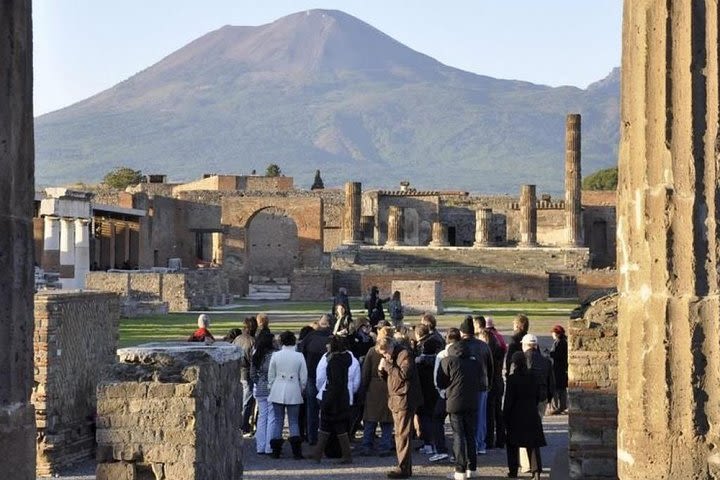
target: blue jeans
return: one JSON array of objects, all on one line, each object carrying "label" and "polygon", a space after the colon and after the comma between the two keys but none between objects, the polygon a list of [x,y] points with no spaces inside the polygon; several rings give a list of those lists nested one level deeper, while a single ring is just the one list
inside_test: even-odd
[{"label": "blue jeans", "polygon": [[393,424],[390,422],[364,421],[364,426],[362,446],[369,449],[373,449],[374,437],[378,423],[380,423],[381,429],[381,436],[378,447],[380,451],[386,451],[391,450],[392,446]]},{"label": "blue jeans", "polygon": [[257,397],[258,410],[258,414],[255,439],[256,443],[256,448],[258,453],[271,453],[270,442],[274,428],[273,410],[266,397]]},{"label": "blue jeans", "polygon": [[316,444],[318,440],[320,406],[317,397],[317,390],[315,380],[314,378],[309,378],[306,387],[306,405],[307,431],[308,443],[312,445]]},{"label": "blue jeans", "polygon": [[245,380],[241,380],[241,383],[243,391],[243,396],[242,413],[243,417],[242,430],[245,434],[251,431],[250,419],[251,419],[254,408],[254,398],[252,392],[252,387],[249,381]]},{"label": "blue jeans", "polygon": [[274,424],[273,425],[273,439],[278,439],[282,438],[282,434],[286,411],[287,414],[290,437],[300,437],[299,418],[300,404],[289,405],[285,404],[272,403]]},{"label": "blue jeans", "polygon": [[475,434],[477,451],[484,450],[486,449],[486,440],[487,420],[486,416],[488,392],[486,391],[478,392],[478,404],[476,430]]}]

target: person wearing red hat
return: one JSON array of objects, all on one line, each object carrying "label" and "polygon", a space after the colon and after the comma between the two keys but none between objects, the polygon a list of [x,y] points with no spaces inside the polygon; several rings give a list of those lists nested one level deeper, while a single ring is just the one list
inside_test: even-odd
[{"label": "person wearing red hat", "polygon": [[555,325],[552,329],[552,334],[554,341],[550,351],[550,355],[553,361],[553,368],[555,380],[555,391],[551,403],[551,414],[556,415],[566,413],[567,407],[568,369],[568,345],[565,330],[561,325]]}]

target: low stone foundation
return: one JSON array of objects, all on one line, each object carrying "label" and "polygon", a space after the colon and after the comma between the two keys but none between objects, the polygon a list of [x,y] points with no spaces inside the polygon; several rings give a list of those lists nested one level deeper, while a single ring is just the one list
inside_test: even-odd
[{"label": "low stone foundation", "polygon": [[86,289],[115,292],[122,296],[123,314],[127,316],[152,312],[184,312],[190,310],[200,310],[229,303],[230,297],[227,277],[221,269],[210,268],[169,273],[138,271],[123,271],[91,272],[86,275]]},{"label": "low stone foundation", "polygon": [[391,288],[392,292],[397,291],[401,292],[401,300],[406,314],[413,314],[427,312],[435,314],[443,314],[442,293],[442,284],[438,281],[393,281]]},{"label": "low stone foundation", "polygon": [[295,269],[290,279],[291,285],[291,300],[314,301],[325,301],[332,298],[333,294],[333,272],[329,269]]},{"label": "low stone foundation", "polygon": [[95,415],[96,407],[95,392],[101,370],[114,363],[118,339],[119,319],[118,295],[112,293],[98,292],[42,292],[35,295],[34,315],[35,321],[34,341],[35,383],[31,399],[35,407],[37,427],[37,476],[51,476],[62,468],[95,455]]},{"label": "low stone foundation", "polygon": [[221,341],[209,346],[184,343],[156,343],[118,350],[120,362],[109,369],[106,379],[98,386],[97,480],[233,480],[242,478],[242,434],[241,429],[242,389],[238,380],[241,349]]},{"label": "low stone foundation", "polygon": [[617,393],[618,370],[617,351],[618,347],[617,294],[598,299],[589,307],[582,319],[572,320],[569,329],[569,462],[570,478],[588,480],[617,478],[617,434],[618,416]]}]

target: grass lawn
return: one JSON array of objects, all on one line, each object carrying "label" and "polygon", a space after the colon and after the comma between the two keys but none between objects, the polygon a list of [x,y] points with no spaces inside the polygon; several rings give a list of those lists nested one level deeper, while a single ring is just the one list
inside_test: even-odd
[{"label": "grass lawn", "polygon": [[[446,310],[445,314],[437,316],[440,329],[457,326],[467,313],[479,313],[492,316],[498,329],[507,335],[512,329],[512,319],[518,313],[526,313],[531,320],[531,330],[539,335],[549,335],[550,328],[556,324],[567,325],[569,312],[578,305],[571,303],[547,302],[492,302],[448,301],[444,303]],[[211,330],[218,339],[232,328],[241,328],[244,317],[265,311],[270,315],[272,331],[281,331],[287,329],[297,332],[300,328],[329,310],[329,302],[286,302],[279,301],[258,303],[245,302],[231,308],[206,312],[211,315]],[[120,348],[153,341],[186,340],[196,327],[197,313],[179,313],[172,314],[120,319]],[[405,321],[412,324],[417,322],[417,316],[406,316]],[[351,299],[351,306],[359,306],[359,300]],[[353,312],[359,314],[364,313],[354,307]]]}]

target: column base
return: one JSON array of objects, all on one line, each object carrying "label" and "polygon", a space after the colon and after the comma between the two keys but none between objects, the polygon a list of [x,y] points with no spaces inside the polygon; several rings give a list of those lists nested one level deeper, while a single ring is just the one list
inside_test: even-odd
[{"label": "column base", "polygon": [[384,246],[393,247],[401,246],[404,245],[400,242],[392,241],[387,241]]},{"label": "column base", "polygon": [[449,242],[431,242],[430,241],[429,246],[434,247],[443,247],[450,246]]},{"label": "column base", "polygon": [[520,248],[535,248],[539,247],[539,244],[537,243],[519,243],[518,246]]},{"label": "column base", "polygon": [[18,480],[36,480],[36,431],[34,406],[29,403],[18,403],[20,404],[4,405],[0,406],[0,453],[0,471],[8,476],[2,478],[10,478]]}]

